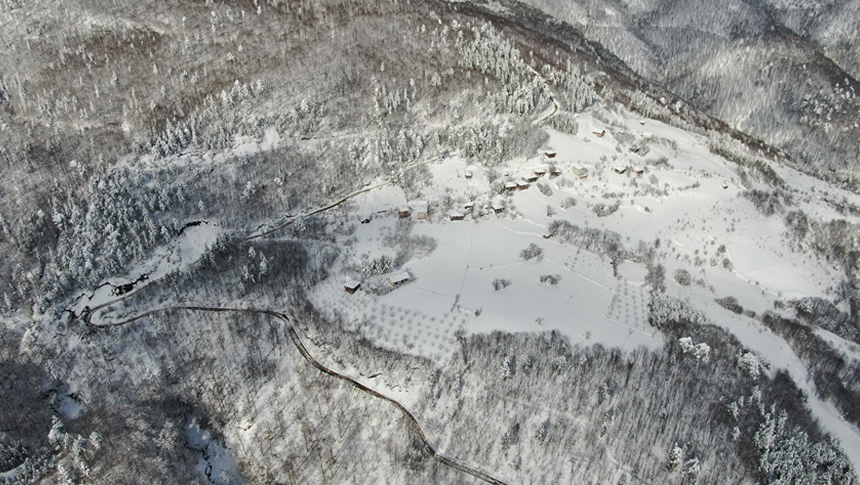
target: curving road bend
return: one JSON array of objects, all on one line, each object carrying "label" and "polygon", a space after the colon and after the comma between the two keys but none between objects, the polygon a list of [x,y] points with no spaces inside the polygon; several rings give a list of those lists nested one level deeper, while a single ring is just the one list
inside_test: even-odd
[{"label": "curving road bend", "polygon": [[507,485],[506,483],[480,470],[462,463],[436,450],[429,442],[415,415],[400,402],[373,389],[353,378],[329,368],[320,362],[307,350],[291,317],[285,313],[267,309],[245,308],[232,308],[193,306],[173,306],[146,312],[127,319],[106,324],[92,324],[91,319],[96,310],[88,312],[81,317],[87,326],[98,328],[125,325],[152,315],[169,311],[183,310],[188,311],[229,312],[239,312],[265,314],[279,319],[285,323],[289,334],[295,346],[304,359],[323,373],[344,381],[363,392],[392,404],[406,416],[412,428],[420,438],[425,451],[429,453],[439,463],[493,485]]}]

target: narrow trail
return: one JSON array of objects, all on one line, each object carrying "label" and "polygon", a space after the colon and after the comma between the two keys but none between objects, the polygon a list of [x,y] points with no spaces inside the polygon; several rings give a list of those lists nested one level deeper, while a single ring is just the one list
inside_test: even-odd
[{"label": "narrow trail", "polygon": [[126,325],[149,316],[170,311],[197,311],[222,313],[233,312],[264,314],[283,321],[292,341],[299,352],[306,361],[323,373],[348,383],[357,389],[372,396],[390,403],[404,414],[408,420],[410,426],[421,440],[424,450],[440,463],[453,469],[472,476],[487,483],[498,485],[506,485],[506,483],[478,469],[462,463],[436,450],[429,442],[418,420],[412,412],[400,402],[373,389],[353,378],[338,372],[326,366],[317,360],[307,349],[291,317],[285,313],[267,309],[247,308],[231,308],[196,306],[173,306],[149,311],[130,318],[102,325],[92,324],[91,319],[94,312],[89,312],[82,317],[87,326],[98,328],[102,328]]},{"label": "narrow trail", "polygon": [[[257,234],[251,234],[242,240],[249,241],[262,238],[291,225],[301,218],[312,216],[330,210],[343,204],[353,198],[364,193],[384,187],[393,183],[392,179],[381,183],[360,189],[340,198],[326,205],[292,217],[285,221],[273,227],[271,227]],[[150,284],[161,280],[163,278],[146,279],[146,285],[136,285],[131,291],[125,292],[118,298],[103,303],[91,308],[86,306],[82,313],[78,314],[68,308],[65,310],[77,318],[82,318],[91,325],[91,316],[104,308],[119,302],[128,297],[136,293],[144,287]],[[433,162],[439,160],[439,157],[432,157],[422,162],[417,163],[404,169],[403,172],[408,172]],[[203,257],[190,263],[189,266],[198,263]],[[106,282],[98,287],[111,284]]]},{"label": "narrow trail", "polygon": [[553,103],[553,107],[552,111],[543,116],[541,116],[533,122],[533,125],[538,126],[548,119],[555,115],[558,111],[560,106],[553,93],[546,79],[531,66],[527,66],[528,70],[544,85],[548,92],[550,101]]},{"label": "narrow trail", "polygon": [[[246,237],[245,240],[251,240],[264,237],[288,226],[293,224],[297,220],[303,217],[307,217],[318,214],[339,206],[351,199],[361,194],[392,184],[393,180],[388,180],[379,184],[361,189],[351,193],[325,206],[319,208],[291,218],[284,222],[276,226],[266,230],[258,234]],[[408,172],[438,160],[438,157],[432,157],[424,161],[410,166],[404,169],[403,172]]]},{"label": "narrow trail", "polygon": [[[81,318],[88,327],[105,328],[125,325],[150,316],[168,311],[178,311],[241,312],[265,314],[281,320],[286,324],[288,332],[295,346],[304,359],[323,373],[349,383],[359,390],[377,398],[388,402],[401,411],[407,418],[411,427],[421,439],[424,449],[439,463],[488,483],[496,485],[506,485],[506,483],[478,469],[471,467],[441,453],[431,445],[414,414],[400,402],[373,389],[352,378],[327,367],[313,357],[304,344],[292,320],[287,314],[266,309],[244,308],[229,308],[194,306],[174,306],[148,311],[123,320],[100,324],[93,324],[92,317],[105,308],[122,300],[138,291],[141,287],[137,287],[114,300],[106,302],[93,308],[86,307],[80,316],[71,311],[74,317]],[[333,209],[362,194],[392,184],[394,180],[388,180],[381,183],[357,190],[326,205],[299,215],[291,217],[281,223],[245,237],[245,241],[263,238],[291,225],[301,218],[315,215]],[[548,90],[553,107],[552,111],[536,119],[534,124],[539,125],[558,112],[559,106],[545,79],[533,69],[529,67],[533,74],[538,77]],[[411,171],[438,160],[438,157],[433,157],[405,168],[404,172]],[[467,266],[464,276],[463,284],[470,268]]]}]

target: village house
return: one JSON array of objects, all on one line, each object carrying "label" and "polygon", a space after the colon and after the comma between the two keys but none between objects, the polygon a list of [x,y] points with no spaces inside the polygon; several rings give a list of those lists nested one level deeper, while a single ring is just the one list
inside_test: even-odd
[{"label": "village house", "polygon": [[410,207],[406,206],[399,206],[397,210],[398,216],[401,218],[406,218],[410,217],[411,213]]},{"label": "village house", "polygon": [[588,176],[588,172],[587,168],[578,165],[574,165],[572,168],[572,172],[578,177],[581,179],[586,179]]},{"label": "village house", "polygon": [[534,175],[536,175],[538,177],[543,177],[545,174],[546,176],[547,170],[544,168],[538,168],[534,170]]},{"label": "village house", "polygon": [[464,173],[465,178],[467,179],[471,179],[473,175],[473,172],[470,170],[466,170]]},{"label": "village house", "polygon": [[451,221],[461,221],[465,218],[464,214],[458,211],[453,210],[449,212],[449,216]]},{"label": "village house", "polygon": [[521,177],[521,178],[524,182],[531,183],[537,182],[538,178],[539,178],[538,175],[534,174],[529,174]]},{"label": "village house", "polygon": [[554,151],[545,151],[544,153],[547,158],[550,159],[555,158],[556,156],[556,152]]},{"label": "village house", "polygon": [[529,183],[521,182],[517,182],[517,189],[520,190],[527,190],[530,186],[530,184]]},{"label": "village house", "polygon": [[599,138],[603,138],[606,132],[605,129],[598,132],[599,131],[593,131],[593,134]]},{"label": "village house", "polygon": [[344,286],[346,293],[353,294],[360,288],[361,284],[359,281],[352,279],[348,279],[344,282]]},{"label": "village house", "polygon": [[411,211],[415,213],[417,219],[427,219],[428,216],[429,206],[428,202],[424,201],[413,201],[409,204]]},{"label": "village house", "polygon": [[506,182],[505,185],[505,190],[508,191],[515,191],[517,188],[517,183],[513,182]]},{"label": "village house", "polygon": [[633,173],[638,177],[642,177],[645,171],[645,168],[640,166],[637,166],[633,168]]},{"label": "village house", "polygon": [[389,276],[388,281],[391,286],[396,287],[400,286],[407,282],[411,279],[411,275],[406,271],[401,271],[403,272],[396,273]]},{"label": "village house", "polygon": [[492,202],[491,207],[494,212],[494,213],[498,214],[504,211],[505,207],[505,204],[500,200],[496,200]]},{"label": "village house", "polygon": [[550,178],[558,177],[562,174],[562,170],[559,168],[554,166],[550,168]]},{"label": "village house", "polygon": [[626,173],[627,169],[627,167],[626,166],[622,166],[618,165],[620,166],[615,166],[613,169],[616,173],[621,174],[622,174]]}]

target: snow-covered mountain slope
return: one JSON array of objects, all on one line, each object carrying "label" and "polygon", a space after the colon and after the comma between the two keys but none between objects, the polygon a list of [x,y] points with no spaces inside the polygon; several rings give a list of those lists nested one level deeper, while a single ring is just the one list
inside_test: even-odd
[{"label": "snow-covered mountain slope", "polygon": [[857,54],[858,29],[857,2],[698,1],[692,2],[663,1],[631,2],[528,0],[530,4],[579,29],[587,38],[599,42],[639,74],[655,82],[706,112],[789,153],[803,170],[851,183],[858,168],[857,96],[859,92]]},{"label": "snow-covered mountain slope", "polygon": [[174,483],[456,482],[553,483],[747,483],[828,478],[856,483],[860,326],[858,196],[793,169],[792,158],[641,77],[610,50],[563,23],[519,3],[354,1],[101,3],[71,0],[61,10],[36,2],[6,2],[0,7],[9,41],[1,47],[0,109],[3,167],[0,218],[3,401],[16,406],[0,407],[0,474],[14,480]]},{"label": "snow-covered mountain slope", "polygon": [[[442,363],[455,354],[457,333],[560,331],[576,344],[597,343],[630,351],[641,346],[659,349],[665,342],[659,330],[648,323],[652,294],[689,301],[713,323],[727,329],[775,371],[784,368],[809,395],[810,405],[828,432],[838,438],[856,466],[860,464],[860,431],[824,399],[817,397],[804,362],[756,317],[768,311],[794,316],[796,302],[811,298],[834,301],[846,314],[852,310],[839,291],[845,269],[795,240],[784,220],[788,214],[801,212],[821,221],[844,217],[827,201],[830,197],[858,206],[860,197],[783,166],[774,168],[777,182],[754,181],[741,167],[712,152],[708,138],[622,111],[611,113],[598,107],[577,117],[579,131],[573,135],[552,130],[538,153],[485,169],[454,155],[428,164],[428,184],[411,194],[390,188],[363,193],[352,208],[336,214],[333,223],[356,227],[337,241],[346,248],[342,267],[311,293],[318,308],[331,318],[349,322],[350,328],[386,349],[421,355]],[[410,281],[396,286],[388,282],[388,271],[377,277],[371,261],[396,261]],[[401,256],[412,243],[397,232],[435,240],[433,251],[409,257]],[[430,208],[429,219],[398,215],[414,198],[426,201]],[[830,333],[830,339],[849,350],[847,359],[860,357],[859,344]],[[758,196],[775,189],[780,193],[775,207],[761,205]],[[344,291],[343,282],[364,280],[365,289],[353,294]],[[529,258],[523,254],[533,244],[540,249],[541,257]],[[843,218],[857,228],[859,213]],[[367,224],[358,223],[365,215],[373,215]],[[856,244],[857,232],[848,236],[851,244]],[[523,190],[526,178],[537,179]],[[734,300],[735,307],[717,303]],[[509,192],[505,185],[521,184]]]}]

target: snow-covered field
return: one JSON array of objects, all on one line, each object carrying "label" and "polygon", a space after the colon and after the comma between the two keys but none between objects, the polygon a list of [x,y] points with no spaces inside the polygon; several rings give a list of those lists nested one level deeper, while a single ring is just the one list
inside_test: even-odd
[{"label": "snow-covered field", "polygon": [[[628,350],[663,346],[663,336],[647,322],[651,289],[646,266],[630,260],[613,266],[609,256],[564,240],[549,229],[553,221],[563,221],[581,228],[617,235],[628,252],[652,251],[654,263],[665,266],[665,283],[670,296],[688,300],[714,323],[727,329],[776,369],[785,368],[809,397],[809,405],[829,433],[838,438],[856,467],[860,470],[860,432],[842,419],[833,405],[817,397],[804,365],[783,340],[773,334],[756,319],[732,313],[718,305],[713,299],[734,296],[745,309],[761,314],[782,301],[811,296],[833,300],[842,276],[838,268],[807,252],[792,251],[786,239],[782,214],[764,216],[742,193],[749,188],[768,190],[766,185],[748,179],[744,188],[737,166],[710,152],[708,139],[650,120],[641,120],[630,115],[602,113],[603,122],[590,114],[580,115],[578,135],[551,131],[542,154],[488,169],[453,156],[429,162],[427,169],[433,179],[416,194],[384,181],[325,213],[345,251],[328,279],[310,290],[310,298],[321,312],[383,348],[424,356],[443,366],[459,348],[458,335],[471,333],[560,331],[574,343],[597,344]],[[196,262],[217,239],[222,229],[214,222],[187,227],[169,247],[136,266],[125,278],[113,280],[76,300],[76,314],[118,299],[117,286],[135,288]],[[844,200],[860,206],[860,198],[784,167],[774,167],[788,185],[794,206],[823,221],[838,216],[857,223],[857,216],[839,214],[829,201]],[[386,257],[389,262],[412,249],[400,236],[435,241],[433,248],[411,251],[400,265],[370,276],[366,264]],[[825,331],[825,339],[854,358],[860,355],[857,346]],[[673,277],[680,269],[689,273],[690,285],[679,285]],[[525,260],[520,253],[534,244],[542,256]],[[387,281],[404,271],[409,280],[395,287]],[[426,201],[429,217],[418,217],[418,201]],[[349,280],[362,283],[354,294],[343,288]],[[397,212],[412,205],[407,222]],[[584,167],[587,177],[574,173]]]},{"label": "snow-covered field", "polygon": [[[317,307],[383,347],[425,356],[441,364],[457,349],[457,332],[523,332],[559,330],[574,343],[598,343],[624,349],[663,346],[662,336],[648,324],[649,289],[644,265],[627,261],[613,270],[608,257],[562,241],[547,230],[553,220],[565,220],[579,227],[618,233],[627,249],[654,248],[656,262],[665,266],[667,293],[690,301],[716,324],[725,327],[776,368],[786,368],[810,397],[810,406],[830,433],[839,438],[855,465],[860,469],[860,433],[840,417],[832,405],[817,399],[801,362],[782,341],[756,320],[727,311],[713,300],[733,295],[744,308],[760,313],[774,308],[775,301],[814,296],[832,299],[841,271],[810,254],[791,251],[785,239],[782,215],[763,216],[745,196],[737,166],[710,152],[708,139],[653,121],[616,113],[607,124],[588,114],[581,116],[577,136],[551,131],[545,149],[557,154],[510,161],[489,171],[454,156],[428,165],[433,182],[421,190],[420,198],[429,202],[429,219],[414,220],[410,235],[434,238],[437,247],[429,254],[420,254],[402,264],[412,279],[396,288],[387,287],[386,274],[369,278],[357,270],[361,262],[396,253],[383,235],[397,231],[398,209],[411,199],[396,185],[358,195],[345,209],[354,231],[340,239],[347,251],[340,268],[310,293]],[[860,205],[858,196],[830,189],[819,181],[780,166],[778,172],[788,183],[797,208],[825,220],[837,214],[822,199],[838,197]],[[522,182],[537,171],[548,171],[524,190],[505,191],[504,184]],[[533,243],[543,250],[543,258],[526,261],[519,253]],[[676,283],[672,275],[686,269],[693,283],[687,287]],[[617,205],[616,212],[600,217],[594,209],[596,204]],[[349,277],[365,284],[352,295],[342,285]],[[827,337],[841,347],[856,348],[833,334]],[[584,180],[573,173],[574,167],[584,167],[589,175]],[[450,220],[451,209],[464,213],[464,220]],[[629,150],[633,146],[647,146],[644,156]],[[371,223],[359,224],[358,220],[373,215]],[[754,188],[768,189],[766,185],[752,181]],[[562,174],[550,177],[551,168]]]},{"label": "snow-covered field", "polygon": [[[602,137],[594,135],[608,125],[583,114],[577,136],[552,131],[547,147],[558,155],[516,160],[494,170],[500,178],[491,181],[488,171],[454,157],[430,164],[433,183],[420,194],[430,202],[431,218],[417,221],[412,233],[432,237],[439,243],[434,253],[405,263],[414,280],[380,298],[372,298],[373,304],[403,308],[437,317],[456,311],[471,315],[464,328],[470,332],[560,330],[575,342],[587,340],[624,348],[661,345],[660,339],[647,324],[648,293],[643,286],[646,268],[631,262],[621,265],[615,277],[607,257],[545,237],[553,219],[620,234],[628,250],[660,240],[657,260],[666,266],[667,284],[682,297],[700,287],[715,298],[734,295],[744,307],[757,312],[773,309],[775,300],[814,296],[832,298],[832,288],[840,277],[839,271],[807,254],[791,252],[783,240],[780,216],[763,217],[741,193],[735,166],[709,151],[707,140],[659,122],[618,115],[613,128]],[[397,187],[389,186],[360,195],[351,201],[356,228],[350,256],[354,262],[392,252],[382,244],[381,232],[393,231],[398,219],[394,209],[407,203],[407,196]],[[495,192],[503,181],[521,181],[522,177],[553,166],[563,173],[558,177],[543,176],[537,181],[550,189],[543,193],[533,182],[528,189],[499,194]],[[324,300],[349,308],[349,301],[360,297],[330,288],[341,284],[328,282],[330,296]],[[524,261],[518,253],[533,243],[544,249],[543,261]],[[453,207],[466,213],[465,221],[451,221],[441,206],[443,198],[451,198]],[[816,186],[816,180],[781,168],[802,191]],[[687,288],[675,284],[671,276],[679,269],[687,270],[696,284]],[[616,213],[598,218],[593,209],[594,204],[610,204],[619,203]],[[631,141],[648,143],[649,152],[643,157],[624,149]],[[570,171],[575,165],[588,169],[588,177],[581,180]],[[494,291],[492,282],[497,279],[511,280],[509,287]],[[556,285],[539,282],[542,275],[560,275]],[[497,215],[490,206],[499,199],[507,207]],[[374,215],[370,224],[357,224],[359,218]],[[616,140],[613,133],[623,133],[626,145]],[[577,202],[573,207],[564,202],[571,197]],[[466,202],[475,206],[464,210]]]}]

